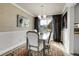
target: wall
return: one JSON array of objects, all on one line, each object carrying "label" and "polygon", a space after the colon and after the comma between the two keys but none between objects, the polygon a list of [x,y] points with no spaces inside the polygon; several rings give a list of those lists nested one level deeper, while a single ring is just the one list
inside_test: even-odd
[{"label": "wall", "polygon": [[[26,42],[26,33],[28,30],[32,30],[33,28],[33,17],[24,12],[18,8],[17,8],[11,4],[1,4],[0,2],[0,54],[4,53],[5,52],[18,46]],[[16,26],[17,24],[16,20],[17,22],[17,14],[21,15],[28,18],[30,20],[29,27],[25,28],[20,28]]]},{"label": "wall", "polygon": [[65,6],[67,13],[67,29],[66,27],[63,31],[64,35],[63,39],[64,41],[64,45],[66,53],[70,55],[74,53],[74,8],[75,4],[71,3],[70,4],[66,4],[66,8]]},{"label": "wall", "polygon": [[75,54],[79,54],[79,34],[75,34],[74,37],[74,52]]},{"label": "wall", "polygon": [[69,38],[69,53],[72,54],[74,53],[74,8],[73,4],[70,8],[69,6],[68,13],[68,26]]},{"label": "wall", "polygon": [[[74,53],[79,54],[79,34],[74,34]],[[79,5],[78,3],[75,7],[75,18],[74,23],[79,23]]]},{"label": "wall", "polygon": [[75,20],[74,21],[75,23],[79,23],[79,5],[78,3],[75,7]]},{"label": "wall", "polygon": [[[31,30],[33,27],[33,17],[27,14],[21,10],[10,4],[0,4],[0,32],[9,31],[13,31],[24,30],[28,30],[26,29]],[[21,15],[28,18],[30,21],[29,25],[31,25],[27,28],[17,28],[16,24],[17,26],[17,21],[16,23],[17,19],[17,14]]]}]

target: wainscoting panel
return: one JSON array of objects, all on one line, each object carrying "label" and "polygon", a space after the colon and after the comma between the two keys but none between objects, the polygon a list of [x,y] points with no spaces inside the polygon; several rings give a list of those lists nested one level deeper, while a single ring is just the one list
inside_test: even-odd
[{"label": "wainscoting panel", "polygon": [[8,51],[24,43],[25,41],[26,43],[26,31],[14,31],[10,32],[0,32],[0,55],[6,52],[7,51]]}]

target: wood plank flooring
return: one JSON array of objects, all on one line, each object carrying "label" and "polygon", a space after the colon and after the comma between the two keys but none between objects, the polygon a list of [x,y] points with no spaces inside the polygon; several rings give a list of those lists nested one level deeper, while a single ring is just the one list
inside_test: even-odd
[{"label": "wood plank flooring", "polygon": [[[50,43],[50,50],[49,55],[47,51],[46,53],[46,56],[64,56],[64,52],[63,51],[64,49],[62,44],[60,43],[55,42],[51,40]],[[7,52],[4,54],[2,55],[5,56],[3,55],[8,56],[28,56],[28,51],[26,49],[26,45],[24,43],[23,45],[18,48],[17,46],[17,48]],[[37,52],[32,51],[33,56],[38,56],[37,53]],[[39,55],[42,56],[43,55],[41,51]]]}]

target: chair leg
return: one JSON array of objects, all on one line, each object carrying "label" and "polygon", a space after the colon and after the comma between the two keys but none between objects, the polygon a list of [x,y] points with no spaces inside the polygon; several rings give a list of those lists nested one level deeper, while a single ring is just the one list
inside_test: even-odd
[{"label": "chair leg", "polygon": [[48,47],[47,45],[45,49],[48,54],[46,55],[49,55],[50,49],[49,45]]},{"label": "chair leg", "polygon": [[50,52],[50,47],[48,47],[48,55]]},{"label": "chair leg", "polygon": [[48,54],[49,56],[49,52],[50,52],[48,48]]},{"label": "chair leg", "polygon": [[32,56],[31,50],[29,50],[29,56]]},{"label": "chair leg", "polygon": [[30,55],[30,49],[29,51],[29,57]]},{"label": "chair leg", "polygon": [[40,53],[38,50],[38,56],[40,56],[39,52]]}]

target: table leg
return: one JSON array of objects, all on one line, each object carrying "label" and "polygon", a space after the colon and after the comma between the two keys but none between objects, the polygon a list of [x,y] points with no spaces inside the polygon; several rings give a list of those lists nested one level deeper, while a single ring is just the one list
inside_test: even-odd
[{"label": "table leg", "polygon": [[43,40],[43,48],[44,46],[43,52],[43,56],[45,56],[45,40]]},{"label": "table leg", "polygon": [[26,49],[28,52],[27,51],[28,55],[29,56],[28,44],[28,39],[26,39]]}]

